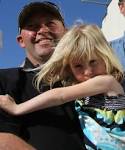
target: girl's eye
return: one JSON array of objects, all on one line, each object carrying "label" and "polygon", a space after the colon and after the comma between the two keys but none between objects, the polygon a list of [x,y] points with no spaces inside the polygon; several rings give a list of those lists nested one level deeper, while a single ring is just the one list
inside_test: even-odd
[{"label": "girl's eye", "polygon": [[97,60],[92,60],[90,61],[90,65],[94,66],[92,65],[97,65],[98,64]]},{"label": "girl's eye", "polygon": [[76,67],[74,68],[79,68],[84,67],[80,64],[78,64],[74,66]]}]

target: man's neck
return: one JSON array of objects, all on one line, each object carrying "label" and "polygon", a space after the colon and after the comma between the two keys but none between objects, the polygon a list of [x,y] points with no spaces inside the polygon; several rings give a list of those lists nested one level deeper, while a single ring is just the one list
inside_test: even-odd
[{"label": "man's neck", "polygon": [[45,64],[48,60],[50,58],[43,58],[45,59],[41,58],[36,60],[37,59],[32,59],[28,58],[31,63],[35,66],[39,66]]},{"label": "man's neck", "polygon": [[38,64],[36,65],[35,63],[35,65],[27,58],[26,57],[25,62],[23,68],[24,71],[28,71],[29,72],[33,71],[38,70],[43,66]]}]

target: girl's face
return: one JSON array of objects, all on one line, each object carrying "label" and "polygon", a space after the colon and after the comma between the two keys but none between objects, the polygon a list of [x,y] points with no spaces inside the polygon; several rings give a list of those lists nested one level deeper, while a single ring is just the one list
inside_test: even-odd
[{"label": "girl's face", "polygon": [[106,72],[106,66],[104,61],[100,58],[95,55],[93,55],[90,60],[85,61],[81,60],[83,61],[77,61],[77,60],[70,64],[70,67],[72,72],[74,76],[78,82],[82,82],[87,80],[98,75],[108,74]]}]

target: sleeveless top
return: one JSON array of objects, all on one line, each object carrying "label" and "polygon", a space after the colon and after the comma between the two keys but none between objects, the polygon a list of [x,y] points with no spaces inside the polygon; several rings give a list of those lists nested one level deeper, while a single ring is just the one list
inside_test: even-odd
[{"label": "sleeveless top", "polygon": [[85,98],[80,100],[76,100],[75,104],[76,108],[76,110],[78,113],[81,126],[83,132],[88,142],[86,142],[86,148],[89,150],[95,150],[93,149],[102,150],[125,150],[125,96],[116,96],[106,97],[102,95],[99,95],[91,97],[87,97]]}]

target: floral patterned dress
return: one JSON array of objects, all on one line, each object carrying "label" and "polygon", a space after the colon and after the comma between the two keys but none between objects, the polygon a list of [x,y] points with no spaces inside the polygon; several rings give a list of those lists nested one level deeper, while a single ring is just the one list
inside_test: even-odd
[{"label": "floral patterned dress", "polygon": [[89,145],[87,141],[86,146],[86,148],[89,150],[97,149],[98,150],[125,150],[125,96],[118,96],[106,97],[102,95],[96,95],[98,96],[88,97],[87,97],[81,100],[76,100],[75,104],[76,108],[77,113],[78,111],[79,117],[79,118],[82,130],[85,136],[85,137],[89,143]]}]

